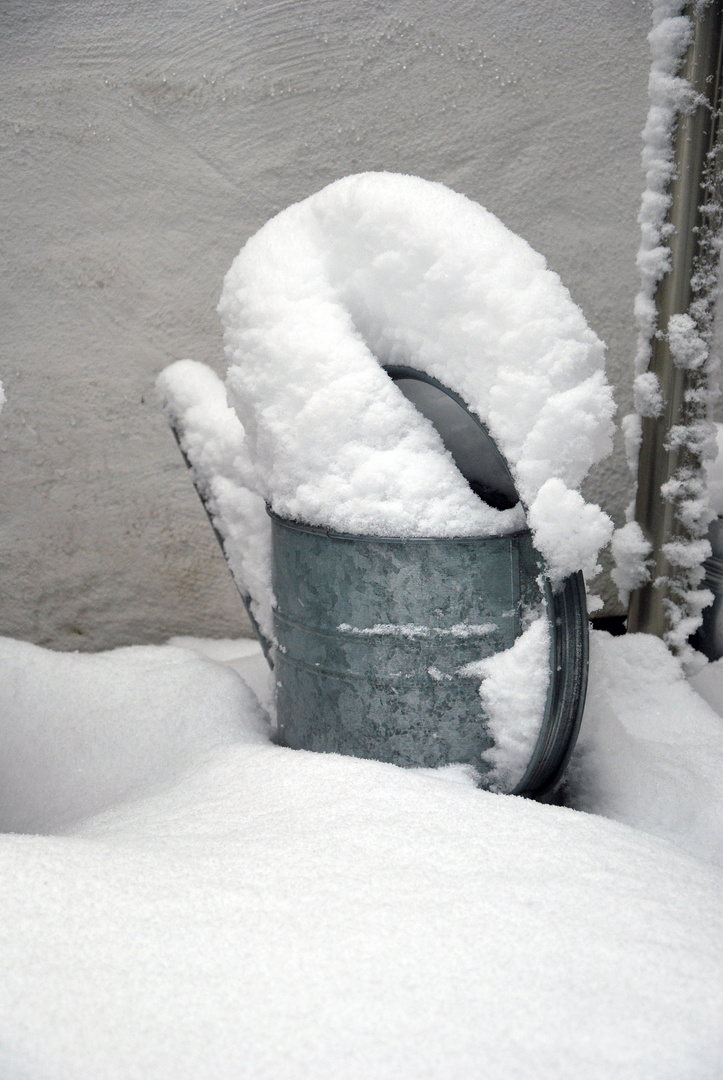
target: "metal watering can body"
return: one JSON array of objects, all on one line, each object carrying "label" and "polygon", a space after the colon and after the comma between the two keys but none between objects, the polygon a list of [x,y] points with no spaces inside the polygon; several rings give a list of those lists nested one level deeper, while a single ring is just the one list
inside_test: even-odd
[{"label": "metal watering can body", "polygon": [[286,745],[385,760],[401,765],[435,767],[453,762],[480,763],[482,753],[492,745],[483,723],[477,681],[457,674],[465,665],[511,647],[519,634],[522,608],[539,602],[538,571],[529,533],[490,538],[408,539],[339,535],[272,517],[273,573],[275,599],[277,716],[280,738]]}]

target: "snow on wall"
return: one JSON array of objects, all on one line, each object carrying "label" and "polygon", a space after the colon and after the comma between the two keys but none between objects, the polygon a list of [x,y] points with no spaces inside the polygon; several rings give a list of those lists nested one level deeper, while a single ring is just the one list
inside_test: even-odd
[{"label": "snow on wall", "polygon": [[[216,307],[224,274],[242,243],[276,212],[344,175],[369,170],[401,171],[437,180],[485,205],[547,258],[608,348],[608,366],[623,413],[628,411],[634,332],[630,298],[635,293],[635,217],[639,204],[639,135],[646,113],[648,6],[586,0],[575,6],[518,0],[472,6],[458,0],[426,5],[400,0],[352,6],[333,0],[234,4],[224,0],[142,0],[132,5],[12,2],[0,9],[0,206],[4,223],[5,270],[0,277],[0,327],[5,347],[0,372],[8,397],[0,422],[0,558],[3,568],[2,632],[62,648],[91,648],[162,639],[172,633],[238,634],[243,609],[152,391],[158,371],[186,355],[222,370],[221,336]],[[596,468],[585,492],[621,521],[630,483],[619,446],[615,456]]]}]

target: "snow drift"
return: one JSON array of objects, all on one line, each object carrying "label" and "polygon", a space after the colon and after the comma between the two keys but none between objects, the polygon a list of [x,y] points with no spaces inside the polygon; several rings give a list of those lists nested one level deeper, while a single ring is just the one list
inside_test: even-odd
[{"label": "snow drift", "polygon": [[[644,636],[616,639],[598,633],[592,659],[593,700],[583,731],[574,792],[589,813],[481,792],[461,767],[429,771],[277,747],[266,740],[251,693],[231,669],[266,668],[258,645],[196,642],[195,649],[145,647],[96,656],[62,655],[0,638],[0,686],[12,686],[0,715],[6,762],[12,756],[17,805],[33,802],[40,835],[0,835],[0,1072],[4,1080],[152,1077],[156,1080],[282,1080],[396,1078],[546,1080],[717,1080],[723,1058],[723,911],[721,907],[722,802],[723,727],[658,640]],[[720,663],[707,666],[709,701],[722,706]],[[67,805],[90,815],[68,827]]]}]

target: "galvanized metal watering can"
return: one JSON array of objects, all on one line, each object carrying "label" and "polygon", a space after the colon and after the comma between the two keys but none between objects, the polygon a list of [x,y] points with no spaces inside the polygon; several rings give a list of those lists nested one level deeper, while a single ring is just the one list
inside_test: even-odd
[{"label": "galvanized metal watering can", "polygon": [[[573,574],[555,591],[548,585],[528,528],[511,535],[485,537],[413,538],[346,535],[280,518],[271,511],[275,647],[256,628],[276,681],[278,741],[290,747],[377,759],[409,767],[432,767],[460,762],[484,769],[484,753],[494,745],[478,693],[479,680],[458,677],[463,666],[512,647],[523,631],[525,612],[545,606],[550,630],[550,673],[544,716],[524,773],[510,793],[541,796],[557,786],[575,742],[584,706],[588,664],[588,624],[583,574]],[[500,510],[514,506],[519,500],[509,468],[483,424],[470,413],[462,399],[427,374],[405,367],[387,367],[387,372],[414,405],[435,425],[458,467],[479,497]]]}]

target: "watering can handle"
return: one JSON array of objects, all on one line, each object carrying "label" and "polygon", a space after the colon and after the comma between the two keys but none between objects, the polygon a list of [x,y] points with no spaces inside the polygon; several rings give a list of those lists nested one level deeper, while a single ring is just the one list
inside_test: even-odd
[{"label": "watering can handle", "polygon": [[539,737],[525,774],[512,793],[540,798],[554,790],[563,774],[575,745],[583,714],[588,678],[589,650],[589,625],[583,573],[579,571],[565,579],[556,591],[545,580],[545,595],[550,631],[550,676],[545,711]]}]

